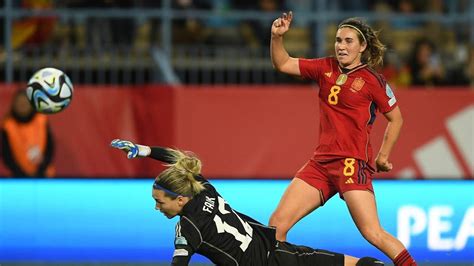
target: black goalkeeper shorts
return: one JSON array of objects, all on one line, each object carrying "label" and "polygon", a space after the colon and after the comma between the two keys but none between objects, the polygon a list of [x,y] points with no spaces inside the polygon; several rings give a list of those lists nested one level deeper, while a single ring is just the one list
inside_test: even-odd
[{"label": "black goalkeeper shorts", "polygon": [[317,249],[313,249],[305,246],[299,246],[291,244],[287,242],[278,242],[274,252],[271,255],[269,263],[270,266],[316,266],[344,266],[344,254],[336,253],[324,250]]}]

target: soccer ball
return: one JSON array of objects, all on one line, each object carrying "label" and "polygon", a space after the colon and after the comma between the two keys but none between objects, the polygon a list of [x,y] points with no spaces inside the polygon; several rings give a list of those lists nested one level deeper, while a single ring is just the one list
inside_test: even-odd
[{"label": "soccer ball", "polygon": [[73,86],[68,76],[60,70],[48,67],[41,69],[35,73],[33,75],[28,82],[26,93],[29,100],[35,110],[41,113],[50,114],[57,113],[65,109],[71,103],[73,92]]}]

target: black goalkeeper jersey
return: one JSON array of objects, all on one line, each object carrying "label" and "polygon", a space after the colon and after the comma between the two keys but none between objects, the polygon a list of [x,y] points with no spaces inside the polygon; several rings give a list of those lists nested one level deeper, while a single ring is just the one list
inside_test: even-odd
[{"label": "black goalkeeper jersey", "polygon": [[200,254],[208,258],[214,263],[218,265],[257,265],[255,266],[267,265],[270,252],[273,252],[276,242],[274,228],[268,227],[263,225],[249,217],[234,210],[230,206],[219,194],[211,184],[206,181],[203,177],[199,176],[198,180],[202,182],[206,189],[195,197],[185,205],[181,214],[180,219],[176,226],[175,248],[172,265],[188,265],[191,256],[195,253]]},{"label": "black goalkeeper jersey", "polygon": [[[205,190],[192,198],[184,207],[176,226],[175,247],[172,265],[188,265],[190,259],[194,253],[203,255],[218,265],[262,266],[268,264],[270,255],[274,252],[276,244],[275,229],[264,225],[247,216],[236,211],[225,201],[211,184],[203,177],[199,175],[195,178],[204,185]],[[158,147],[152,147],[150,157],[168,163],[172,163],[165,148]]]}]

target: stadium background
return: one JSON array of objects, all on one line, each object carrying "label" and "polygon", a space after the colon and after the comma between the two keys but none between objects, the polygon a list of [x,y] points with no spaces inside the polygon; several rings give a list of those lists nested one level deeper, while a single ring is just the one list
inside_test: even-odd
[{"label": "stadium background", "polygon": [[[2,164],[0,171],[0,211],[0,265],[52,264],[57,265],[166,263],[172,253],[171,245],[175,220],[168,221],[153,211],[149,184],[162,167],[150,161],[126,161],[122,155],[108,148],[109,141],[118,137],[152,145],[172,146],[194,151],[202,158],[206,176],[212,179],[225,198],[237,209],[266,222],[289,179],[311,154],[316,144],[317,130],[317,94],[313,84],[281,75],[272,69],[268,52],[269,25],[284,10],[293,10],[296,18],[284,43],[292,55],[307,57],[323,56],[331,53],[335,27],[340,20],[353,16],[365,17],[376,29],[382,29],[381,37],[389,48],[382,72],[390,82],[401,105],[405,120],[404,129],[392,157],[396,168],[391,173],[379,175],[375,184],[382,223],[386,229],[404,241],[422,265],[473,265],[474,259],[474,129],[474,58],[474,5],[472,1],[304,1],[224,1],[199,0],[179,1],[4,1],[0,10],[1,28],[0,114],[7,112],[13,90],[23,86],[34,71],[47,65],[66,71],[76,87],[72,105],[62,113],[50,117],[57,144],[55,159],[57,178],[25,180],[10,178]],[[360,256],[369,255],[385,258],[360,237],[340,200],[334,199],[330,204],[306,218],[291,232],[290,241]],[[433,56],[444,69],[443,79],[418,85],[411,76],[414,45],[420,39],[428,39],[437,47]],[[379,118],[374,129],[373,146],[379,147],[385,123]],[[207,263],[203,258],[195,258],[196,263]]]}]

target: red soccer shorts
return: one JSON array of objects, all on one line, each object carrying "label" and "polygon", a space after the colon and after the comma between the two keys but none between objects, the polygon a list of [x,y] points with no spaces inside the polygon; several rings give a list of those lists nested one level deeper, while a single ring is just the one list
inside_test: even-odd
[{"label": "red soccer shorts", "polygon": [[373,193],[372,178],[374,171],[374,169],[364,161],[352,158],[346,158],[323,161],[317,161],[312,158],[296,173],[295,177],[300,179],[319,190],[322,197],[322,205],[338,192],[342,200],[343,198],[343,193],[352,190],[368,190]]}]

